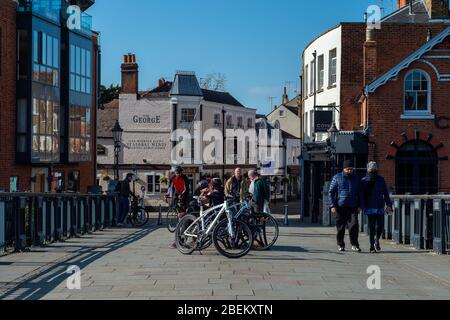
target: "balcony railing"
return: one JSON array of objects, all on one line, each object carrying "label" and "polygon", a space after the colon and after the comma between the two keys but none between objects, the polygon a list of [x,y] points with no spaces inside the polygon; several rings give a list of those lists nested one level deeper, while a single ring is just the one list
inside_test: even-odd
[{"label": "balcony railing", "polygon": [[62,4],[61,0],[19,0],[18,11],[21,12],[29,12],[43,17],[53,21],[60,24],[61,10],[61,4]]},{"label": "balcony railing", "polygon": [[[66,7],[62,7],[62,0],[19,0],[18,12],[25,12],[32,13],[39,16],[50,20],[59,24],[68,20],[69,15],[66,11]],[[88,35],[92,35],[92,16],[82,11],[80,14],[80,27],[78,30],[72,29],[83,33]]]},{"label": "balcony railing", "polygon": [[[428,249],[440,254],[450,253],[450,195],[424,195],[412,196],[414,195],[400,196],[391,196],[394,203],[394,214],[385,217],[385,230],[384,235],[385,239],[392,240],[399,244],[411,245],[417,249]],[[362,215],[361,231],[368,232],[367,217]]]}]

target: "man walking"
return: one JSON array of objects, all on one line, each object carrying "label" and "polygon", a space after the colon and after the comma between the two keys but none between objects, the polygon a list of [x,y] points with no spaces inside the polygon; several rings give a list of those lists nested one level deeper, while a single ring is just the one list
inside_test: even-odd
[{"label": "man walking", "polygon": [[228,180],[225,185],[225,195],[229,197],[232,197],[236,199],[236,201],[242,202],[244,199],[246,193],[248,192],[249,188],[247,181],[242,175],[242,173],[241,168],[236,168],[234,176],[229,179]]},{"label": "man walking", "polygon": [[248,174],[250,179],[252,183],[251,191],[250,191],[253,195],[253,208],[256,213],[262,213],[264,210],[264,205],[269,196],[267,191],[268,189],[266,185],[266,183],[260,176],[257,172],[256,170],[250,170]]},{"label": "man walking", "polygon": [[118,185],[119,199],[119,209],[118,226],[121,227],[126,223],[126,219],[128,215],[129,211],[129,197],[131,196],[135,197],[135,194],[131,191],[130,184],[132,181],[134,176],[132,173],[128,173],[126,177],[123,181],[120,181]]},{"label": "man walking", "polygon": [[354,165],[353,165],[352,161],[345,161],[343,171],[333,177],[329,192],[329,199],[331,212],[336,215],[337,237],[338,250],[341,252],[345,251],[345,229],[348,227],[353,252],[361,252],[358,240],[359,234],[358,209],[360,204],[359,195],[360,180],[353,172]]},{"label": "man walking", "polygon": [[376,253],[381,251],[380,240],[384,230],[384,222],[385,208],[386,206],[389,213],[392,213],[392,204],[385,180],[384,178],[378,175],[378,166],[376,162],[370,162],[367,167],[367,176],[362,179],[360,191],[361,207],[368,218],[370,245],[370,253]]}]

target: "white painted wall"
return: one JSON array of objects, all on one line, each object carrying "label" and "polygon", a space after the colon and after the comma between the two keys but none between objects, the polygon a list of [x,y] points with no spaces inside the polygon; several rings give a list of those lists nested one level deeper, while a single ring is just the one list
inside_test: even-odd
[{"label": "white painted wall", "polygon": [[[274,111],[267,116],[269,122],[279,121],[281,129],[286,132],[296,137],[301,138],[300,130],[301,132],[300,123],[300,119],[298,115],[293,113],[282,104],[278,109]],[[284,116],[281,116],[280,110],[284,112]]]},{"label": "white painted wall", "polygon": [[[314,51],[317,51],[317,57],[323,54],[324,56],[324,85],[323,92],[317,93],[316,98],[316,105],[321,106],[327,106],[334,103],[338,107],[340,104],[341,77],[342,35],[342,29],[339,25],[338,27],[321,36],[314,41],[305,49],[304,53],[303,70],[306,70],[306,65],[309,65],[309,70],[311,70],[311,63],[314,59],[313,55]],[[308,113],[308,123],[304,126],[305,132],[305,142],[309,143],[313,141],[311,122],[311,114],[314,109],[314,96],[309,94],[314,90],[309,90],[308,96],[304,95],[305,98],[304,103],[304,111]],[[328,88],[329,70],[329,52],[335,48],[337,49],[337,74],[336,87],[332,88]],[[326,134],[316,134],[316,141],[322,141],[327,139],[328,135]],[[335,110],[334,115],[336,124],[339,130],[339,114]],[[318,76],[316,76],[316,88],[318,88]],[[310,82],[310,73],[308,76],[308,82]],[[317,64],[316,70],[318,73],[318,63]],[[307,119],[305,115],[303,119]],[[303,78],[305,81],[305,74]]]}]

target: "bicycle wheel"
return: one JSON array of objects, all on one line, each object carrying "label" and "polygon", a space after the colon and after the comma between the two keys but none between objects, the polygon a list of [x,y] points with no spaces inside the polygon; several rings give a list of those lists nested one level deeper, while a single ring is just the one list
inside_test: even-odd
[{"label": "bicycle wheel", "polygon": [[[199,233],[200,229],[200,224],[198,223],[193,226],[193,224],[197,218],[191,215],[187,215],[181,219],[176,228],[175,235],[176,242],[177,248],[182,254],[188,255],[193,253],[197,248],[197,237]],[[189,230],[189,235],[184,234],[188,228]]]},{"label": "bicycle wheel", "polygon": [[145,225],[149,221],[150,215],[150,211],[149,213],[146,209],[142,210],[140,209],[142,208],[138,208],[137,212],[134,214],[133,215],[132,222],[133,226],[137,227],[141,227]]},{"label": "bicycle wheel", "polygon": [[253,238],[252,233],[248,225],[242,221],[236,220],[232,221],[232,226],[234,233],[234,238],[230,235],[228,227],[228,220],[224,219],[218,224],[214,230],[213,235],[213,242],[218,252],[225,257],[234,259],[243,257],[243,256],[247,255],[251,248],[253,242]]},{"label": "bicycle wheel", "polygon": [[177,225],[179,221],[179,214],[178,209],[172,208],[170,208],[166,215],[167,227],[170,233],[174,233],[176,231]]},{"label": "bicycle wheel", "polygon": [[253,223],[251,223],[253,234],[254,242],[253,249],[256,250],[261,251],[270,249],[276,242],[279,236],[279,226],[277,221],[271,215],[267,214],[263,214],[259,215],[255,215],[249,219],[253,219]]}]

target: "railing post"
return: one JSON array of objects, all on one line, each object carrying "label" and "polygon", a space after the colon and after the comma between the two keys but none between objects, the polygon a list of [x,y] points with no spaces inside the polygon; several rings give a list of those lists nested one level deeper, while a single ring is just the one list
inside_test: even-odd
[{"label": "railing post", "polygon": [[69,216],[69,212],[68,199],[64,197],[62,197],[61,200],[61,235],[63,239],[69,238],[68,237],[68,227],[67,227],[70,220]]},{"label": "railing post", "polygon": [[445,237],[445,251],[446,253],[450,253],[450,200],[446,200],[444,205],[445,211],[444,209],[445,214],[443,216],[444,231]]},{"label": "railing post", "polygon": [[106,206],[105,201],[106,203],[106,198],[103,196],[99,196],[101,209],[101,220],[100,225],[101,223],[101,229],[107,228],[106,227]]},{"label": "railing post", "polygon": [[288,205],[285,205],[284,208],[284,225],[287,226],[289,225],[288,207]]},{"label": "railing post", "polygon": [[445,245],[444,233],[443,216],[443,212],[444,200],[434,199],[433,204],[433,251],[439,254],[445,253]]},{"label": "railing post", "polygon": [[422,218],[424,202],[425,201],[417,199],[415,200],[414,201],[413,228],[413,232],[412,243],[416,249],[421,250],[419,249],[424,249],[423,225],[423,216]]},{"label": "railing post", "polygon": [[19,252],[25,249],[26,245],[25,222],[25,214],[26,198],[24,197],[19,197],[17,202],[17,210],[14,210],[13,212],[15,216],[16,226],[15,249],[16,252]]},{"label": "railing post", "polygon": [[35,197],[35,232],[34,245],[43,245],[44,243],[44,237],[43,230],[44,226],[43,219],[44,219],[43,198],[40,196],[36,196],[38,197]]},{"label": "railing post", "polygon": [[394,218],[393,216],[394,223],[393,240],[398,244],[402,243],[402,226],[401,228],[402,222],[401,223],[402,213],[402,201],[398,199],[397,198],[394,202]]},{"label": "railing post", "polygon": [[5,251],[6,247],[6,229],[5,231],[6,225],[6,199],[2,197],[0,199],[0,255],[3,255]]},{"label": "railing post", "polygon": [[403,238],[402,244],[410,244],[410,240],[411,232],[410,234],[411,218],[411,200],[405,200],[403,205],[402,216],[402,223],[401,227]]}]

